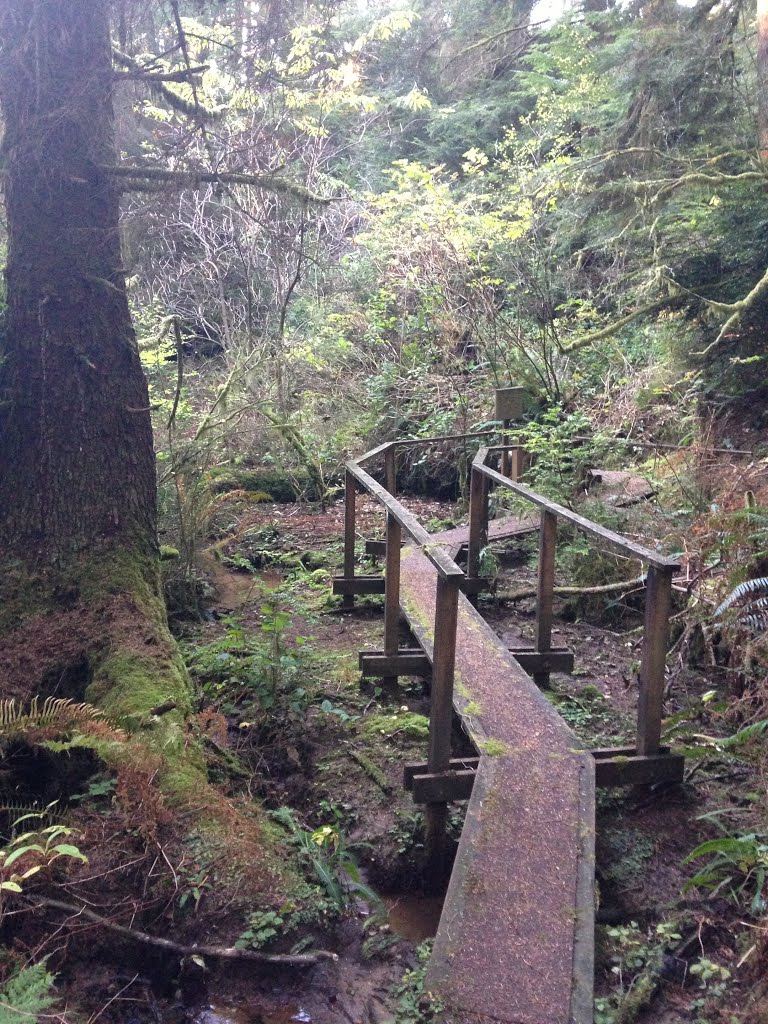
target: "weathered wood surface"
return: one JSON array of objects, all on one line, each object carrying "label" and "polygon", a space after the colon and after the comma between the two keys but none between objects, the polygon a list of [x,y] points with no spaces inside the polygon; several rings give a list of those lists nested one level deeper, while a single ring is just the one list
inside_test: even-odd
[{"label": "weathered wood surface", "polygon": [[652,498],[656,494],[656,490],[648,480],[626,471],[592,469],[587,472],[587,490],[590,497],[595,498],[608,505],[620,508],[624,508]]},{"label": "weathered wood surface", "polygon": [[[536,532],[539,527],[539,518],[535,515],[520,517],[506,517],[490,520],[488,524],[488,541],[497,541]],[[433,541],[442,545],[450,552],[459,551],[469,543],[470,527],[467,525],[436,533],[431,535]]]},{"label": "weathered wood surface", "polygon": [[[500,640],[462,595],[458,602],[453,705],[470,737],[482,754],[429,968],[427,985],[448,1007],[446,1020],[457,1024],[503,1022],[510,1024],[588,1024],[592,1019],[593,940],[594,762]],[[401,605],[412,629],[431,659],[433,652],[437,571],[417,548],[408,545],[401,554]]]}]

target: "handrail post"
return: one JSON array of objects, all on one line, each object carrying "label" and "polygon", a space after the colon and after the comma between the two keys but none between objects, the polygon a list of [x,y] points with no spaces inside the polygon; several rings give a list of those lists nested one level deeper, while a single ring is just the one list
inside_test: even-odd
[{"label": "handrail post", "polygon": [[489,490],[489,480],[474,464],[471,471],[470,490],[469,536],[467,563],[467,577],[471,579],[479,577],[480,567],[480,556],[481,552],[488,542],[488,526],[489,512],[488,508]]},{"label": "handrail post", "polygon": [[644,634],[640,669],[637,732],[637,753],[641,755],[654,755],[659,752],[663,706],[665,666],[669,635],[669,620],[671,609],[671,594],[673,570],[648,565],[644,623]]},{"label": "handrail post", "polygon": [[[553,617],[553,605],[555,570],[555,558],[557,538],[557,516],[544,508],[541,513],[539,545],[539,556],[536,609],[535,649],[539,654],[551,651],[551,640]],[[550,680],[550,671],[542,671],[531,674],[537,686],[548,688]]]},{"label": "handrail post", "polygon": [[396,449],[393,444],[385,453],[385,472],[386,488],[392,496],[396,496],[397,487],[396,472]]},{"label": "handrail post", "polygon": [[[386,524],[385,600],[384,619],[384,654],[388,657],[396,657],[399,649],[400,576],[400,566],[402,531],[399,523],[388,510]],[[386,676],[382,680],[383,685],[396,687],[398,676]]]},{"label": "handrail post", "polygon": [[515,446],[511,451],[511,463],[509,477],[514,482],[519,482],[522,475],[523,465],[523,449],[519,446]]},{"label": "handrail post", "polygon": [[[345,508],[344,531],[344,579],[349,580],[353,579],[355,574],[356,511],[356,501],[357,487],[355,479],[347,469],[345,475]],[[346,609],[353,609],[355,601],[353,593],[343,595],[342,607]]]},{"label": "handrail post", "polygon": [[508,446],[510,441],[510,437],[509,433],[511,422],[509,419],[504,419],[502,423],[501,440],[501,445],[505,446],[501,454],[501,460],[500,471],[503,476],[510,477],[510,451]]},{"label": "handrail post", "polygon": [[[457,578],[445,578],[438,575],[435,612],[428,764],[429,773],[445,773],[450,765],[453,698],[459,587]],[[447,803],[427,803],[425,810],[426,840],[426,885],[437,890],[441,888],[448,873],[447,854]]]}]

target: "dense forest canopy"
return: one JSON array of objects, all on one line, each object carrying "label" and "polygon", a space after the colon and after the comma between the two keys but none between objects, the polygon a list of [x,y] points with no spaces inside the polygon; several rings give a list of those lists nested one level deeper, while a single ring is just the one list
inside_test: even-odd
[{"label": "dense forest canopy", "polygon": [[[290,614],[313,622],[337,561],[344,460],[384,442],[494,430],[493,390],[524,387],[529,399],[518,427],[530,457],[525,481],[565,505],[680,558],[669,660],[669,731],[719,766],[744,751],[745,792],[731,796],[755,815],[694,884],[765,930],[765,755],[758,749],[767,714],[768,11],[764,0],[0,0],[4,275],[0,328],[0,740],[7,780],[0,892],[25,900],[17,916],[32,922],[33,941],[0,902],[6,1006],[37,1016],[54,1004],[48,967],[63,971],[74,1001],[93,1013],[71,964],[87,961],[85,932],[75,932],[70,950],[57,948],[50,912],[87,908],[93,924],[147,944],[178,927],[173,977],[182,993],[198,992],[192,949],[200,905],[229,950],[231,934],[263,965],[311,966],[331,957],[321,948],[330,922],[355,916],[353,892],[377,900],[344,842],[365,816],[315,785],[324,729],[340,750],[376,742],[388,729],[405,743],[426,737],[422,704],[385,706],[386,693],[343,702],[343,670],[307,658]],[[648,928],[624,918],[607,938],[600,1024],[628,1024],[656,992],[682,906],[647,911]],[[567,614],[616,632],[631,649],[637,569],[568,535],[560,551],[557,580],[580,599]],[[728,946],[729,966],[701,958],[702,1002],[647,1020],[764,1022],[763,940]],[[436,527],[466,514],[468,462],[477,443],[402,450],[396,481],[410,495],[460,503],[425,507]],[[585,496],[587,471],[602,466],[652,480],[642,508]],[[553,697],[574,702],[567,720],[604,742],[600,692]],[[296,552],[281,532],[285,520],[310,501],[324,539],[308,533]],[[398,1024],[430,1020],[415,975],[398,991]],[[396,863],[413,865],[416,827],[387,824]],[[234,572],[248,572],[259,610],[233,615]],[[348,756],[388,799],[392,788],[366,747]],[[47,815],[21,855],[12,828],[26,813]],[[502,603],[504,562],[484,549],[483,574]],[[303,771],[304,790],[274,780]]]}]

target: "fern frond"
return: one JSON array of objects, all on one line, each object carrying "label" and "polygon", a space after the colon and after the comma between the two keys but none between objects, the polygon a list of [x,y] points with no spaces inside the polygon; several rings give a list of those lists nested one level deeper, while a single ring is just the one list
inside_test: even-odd
[{"label": "fern frond", "polygon": [[102,712],[90,704],[75,702],[69,698],[46,697],[41,704],[39,698],[35,697],[27,708],[13,699],[0,701],[0,739],[23,734],[31,730],[58,728],[64,730],[102,718]]},{"label": "fern frond", "polygon": [[755,739],[761,738],[768,729],[768,719],[764,719],[744,727],[734,734],[719,742],[719,746],[723,749],[732,749],[738,747]]},{"label": "fern frond", "polygon": [[757,594],[768,595],[768,577],[764,576],[755,578],[745,581],[736,587],[725,599],[714,612],[714,616],[718,617],[733,606],[742,599],[753,594]]},{"label": "fern frond", "polygon": [[55,995],[50,992],[55,978],[48,972],[45,960],[31,966],[24,967],[5,984],[0,992],[0,1024],[18,1024],[22,1020],[37,1020],[41,1014],[53,1007],[57,1000]]}]

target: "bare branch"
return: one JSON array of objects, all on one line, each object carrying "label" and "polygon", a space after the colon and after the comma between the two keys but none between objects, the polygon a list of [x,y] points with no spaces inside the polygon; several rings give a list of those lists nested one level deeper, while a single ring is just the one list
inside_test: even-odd
[{"label": "bare branch", "polygon": [[54,899],[45,898],[35,901],[29,901],[30,907],[37,908],[49,907],[77,917],[83,918],[109,930],[125,936],[138,942],[170,951],[183,956],[198,956],[216,958],[249,960],[257,963],[292,966],[311,966],[323,960],[338,960],[337,954],[322,950],[300,954],[270,954],[234,947],[203,946],[197,945],[187,946],[121,925],[101,916],[84,906],[78,906]]},{"label": "bare branch", "polygon": [[[333,201],[333,197],[322,197],[312,192],[304,186],[276,176],[273,172],[258,174],[239,172],[216,172],[199,169],[189,170],[173,170],[157,167],[135,167],[125,164],[111,166],[102,164],[99,169],[104,173],[116,177],[138,182],[168,183],[181,187],[196,188],[205,183],[222,184],[238,184],[256,187],[287,195],[300,200],[326,205]],[[131,191],[132,185],[128,184],[126,190]],[[139,185],[137,191],[145,190]]]}]

